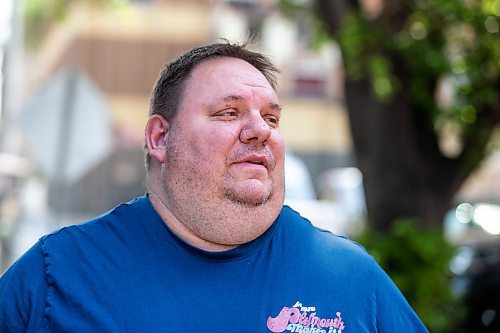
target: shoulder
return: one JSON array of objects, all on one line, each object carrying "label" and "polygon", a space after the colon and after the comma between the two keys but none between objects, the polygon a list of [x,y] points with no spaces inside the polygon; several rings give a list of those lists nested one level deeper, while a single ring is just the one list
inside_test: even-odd
[{"label": "shoulder", "polygon": [[[290,245],[287,249],[294,261],[308,267],[307,274],[313,274],[315,281],[321,281],[323,286],[329,285],[331,282],[349,296],[360,310],[362,307],[373,309],[375,324],[382,332],[393,332],[405,327],[405,332],[427,332],[409,304],[391,279],[370,254],[358,243],[350,239],[316,227],[309,221],[289,207],[285,206],[280,215],[281,220],[280,228],[284,230],[283,241]],[[318,280],[319,276],[327,277],[322,280]]]},{"label": "shoulder", "polygon": [[80,246],[94,245],[100,242],[106,243],[119,236],[120,233],[124,233],[131,225],[130,221],[135,219],[138,216],[137,209],[146,204],[143,202],[148,200],[144,197],[139,197],[129,202],[120,204],[111,210],[103,214],[85,222],[78,224],[70,225],[59,229],[42,237],[40,241],[42,245],[42,251],[49,251],[53,248],[71,249]]},{"label": "shoulder", "polygon": [[303,250],[326,260],[330,260],[333,258],[341,258],[347,262],[357,263],[361,262],[366,263],[371,267],[375,264],[374,259],[367,252],[363,246],[346,236],[334,234],[330,231],[319,228],[315,226],[307,219],[303,217],[297,212],[288,206],[284,206],[279,217],[283,220],[283,228],[290,239],[295,239]]},{"label": "shoulder", "polygon": [[[134,221],[139,214],[136,206],[141,205],[141,197],[128,203],[121,204],[108,212],[84,223],[67,226],[41,237],[37,243],[15,263],[6,274],[5,281],[19,278],[19,281],[31,281],[33,276],[43,276],[49,286],[58,280],[71,276],[77,276],[83,267],[97,269],[97,264],[109,264],[110,254],[116,252],[121,253],[127,248],[122,240],[126,237],[134,237],[135,233],[134,226]],[[29,288],[34,289],[40,288],[40,284],[35,283]],[[9,285],[21,286],[9,281]]]}]

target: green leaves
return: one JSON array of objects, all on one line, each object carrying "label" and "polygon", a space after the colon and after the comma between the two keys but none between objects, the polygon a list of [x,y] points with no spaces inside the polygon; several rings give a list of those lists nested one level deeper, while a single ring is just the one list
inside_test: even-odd
[{"label": "green leaves", "polygon": [[376,54],[368,58],[368,66],[370,77],[372,84],[373,90],[375,94],[380,101],[387,101],[391,99],[394,93],[397,80],[392,74],[391,66],[389,61],[385,57]]},{"label": "green leaves", "polygon": [[[436,133],[440,140],[446,140],[453,135],[459,149],[454,155],[458,156],[468,142],[474,142],[472,137],[465,138],[466,133],[479,133],[480,129],[471,131],[470,126],[476,126],[488,128],[498,125],[498,108],[500,101],[498,92],[500,76],[500,0],[467,1],[459,0],[416,0],[408,2],[398,15],[382,14],[377,18],[367,18],[362,11],[353,11],[343,20],[344,24],[336,37],[343,54],[348,79],[353,80],[367,79],[371,82],[372,93],[380,103],[388,103],[399,93],[409,93],[409,101],[412,109],[416,112],[424,113],[435,125]],[[445,77],[447,82],[444,88],[448,95],[443,97],[440,83]],[[444,98],[448,99],[445,107],[439,100]],[[455,128],[452,135],[445,129]],[[479,118],[490,119],[479,122]]]}]

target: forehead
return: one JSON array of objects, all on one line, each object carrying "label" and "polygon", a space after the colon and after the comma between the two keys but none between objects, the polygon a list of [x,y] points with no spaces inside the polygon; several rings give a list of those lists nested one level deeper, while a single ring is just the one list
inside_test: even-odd
[{"label": "forehead", "polygon": [[198,95],[206,93],[213,97],[213,94],[229,94],[233,92],[243,92],[246,90],[253,90],[258,91],[264,94],[275,94],[274,90],[263,74],[256,68],[247,62],[238,58],[224,57],[205,60],[194,68],[186,85],[186,94],[195,93]]}]

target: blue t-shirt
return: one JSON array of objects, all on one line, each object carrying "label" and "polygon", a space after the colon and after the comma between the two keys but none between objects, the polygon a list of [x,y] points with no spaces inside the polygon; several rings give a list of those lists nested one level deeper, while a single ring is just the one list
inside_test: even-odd
[{"label": "blue t-shirt", "polygon": [[43,237],[3,275],[0,281],[0,332],[7,332],[298,332],[309,333],[428,332],[394,284],[372,258],[356,243],[314,227],[291,208],[285,206],[274,224],[256,240],[229,251],[209,252],[191,246],[174,235],[154,210],[147,197],[140,197],[84,224],[67,227]]}]

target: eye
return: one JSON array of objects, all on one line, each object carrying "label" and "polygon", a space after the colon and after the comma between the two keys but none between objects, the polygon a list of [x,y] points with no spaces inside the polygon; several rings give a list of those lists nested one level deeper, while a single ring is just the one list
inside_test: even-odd
[{"label": "eye", "polygon": [[274,128],[278,127],[279,123],[279,117],[278,117],[274,115],[268,115],[264,116],[265,121],[272,127]]},{"label": "eye", "polygon": [[230,117],[238,115],[236,114],[238,113],[234,110],[229,110],[225,111],[221,114],[225,116],[230,116]]},{"label": "eye", "polygon": [[235,118],[238,114],[237,110],[233,108],[229,108],[220,111],[214,114],[215,117],[220,118],[224,120],[229,120]]}]

